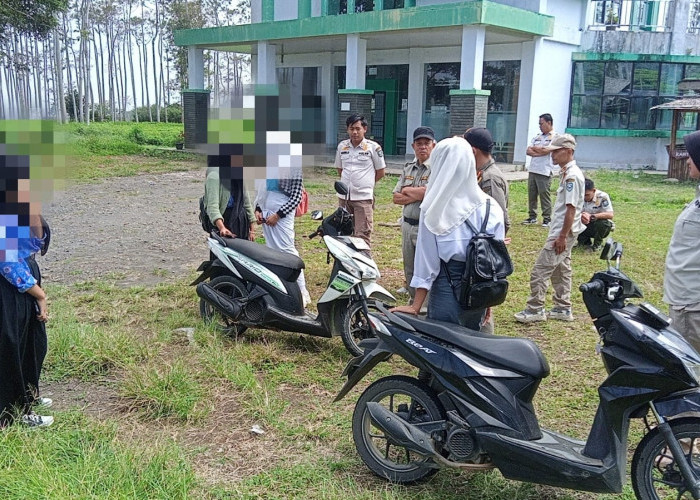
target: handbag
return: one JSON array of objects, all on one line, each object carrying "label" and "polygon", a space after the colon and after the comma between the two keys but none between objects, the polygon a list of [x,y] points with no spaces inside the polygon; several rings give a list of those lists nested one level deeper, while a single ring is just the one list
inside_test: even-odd
[{"label": "handbag", "polygon": [[302,187],[301,199],[295,210],[295,217],[300,217],[308,212],[308,207],[309,203],[308,192]]}]

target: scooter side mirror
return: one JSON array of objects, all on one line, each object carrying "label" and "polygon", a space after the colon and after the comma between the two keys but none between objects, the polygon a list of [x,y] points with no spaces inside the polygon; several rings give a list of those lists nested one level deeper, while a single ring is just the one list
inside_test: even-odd
[{"label": "scooter side mirror", "polygon": [[600,255],[600,260],[610,260],[614,258],[617,243],[612,240],[612,238],[608,238],[604,245]]},{"label": "scooter side mirror", "polygon": [[311,212],[310,216],[312,220],[322,220],[323,218],[323,212],[320,210],[315,210]]},{"label": "scooter side mirror", "polygon": [[348,193],[348,189],[346,185],[343,182],[339,181],[335,181],[334,185],[335,191],[339,194],[345,197]]}]

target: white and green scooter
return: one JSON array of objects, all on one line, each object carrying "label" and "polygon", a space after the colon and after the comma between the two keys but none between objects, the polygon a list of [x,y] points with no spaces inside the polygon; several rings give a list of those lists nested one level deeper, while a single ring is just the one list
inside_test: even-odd
[{"label": "white and green scooter", "polygon": [[[308,237],[321,236],[334,263],[327,288],[317,303],[317,316],[305,311],[300,290],[296,280],[305,265],[301,258],[243,239],[224,238],[213,232],[207,243],[216,259],[203,262],[198,269],[202,273],[194,283],[200,300],[200,312],[206,322],[216,322],[221,330],[230,335],[242,334],[248,327],[268,328],[308,334],[323,337],[341,336],[345,346],[354,355],[362,354],[359,342],[372,334],[367,321],[368,310],[375,302],[394,303],[395,299],[387,290],[377,283],[380,273],[375,262],[362,252],[369,249],[364,240],[350,236],[353,228],[352,215],[342,208],[338,208],[333,214],[323,220],[316,232]],[[347,196],[348,189],[342,182],[335,182],[335,189],[339,194]]]}]

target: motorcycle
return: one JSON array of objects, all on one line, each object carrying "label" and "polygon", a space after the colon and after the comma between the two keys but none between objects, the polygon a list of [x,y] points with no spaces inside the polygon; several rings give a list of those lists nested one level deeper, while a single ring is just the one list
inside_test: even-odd
[{"label": "motorcycle", "polygon": [[355,446],[364,463],[377,475],[397,483],[406,484],[425,479],[442,467],[476,471],[496,468],[509,479],[601,493],[621,493],[625,480],[630,419],[644,419],[647,431],[635,450],[631,467],[632,483],[637,499],[700,498],[700,356],[672,326],[669,319],[649,303],[629,304],[628,299],[643,297],[637,285],[619,269],[623,245],[608,240],[600,257],[608,262],[607,270],[595,273],[589,282],[581,285],[582,297],[600,338],[598,349],[608,376],[599,388],[599,406],[586,442],[540,428],[532,401],[541,380],[549,374],[549,365],[537,345],[528,339],[488,335],[438,321],[428,321],[409,315],[390,312],[380,307],[383,315],[370,315],[371,328],[377,337],[363,342],[364,354],[351,360],[344,371],[347,381],[335,400],[340,400],[379,363],[396,354],[419,369],[418,377],[386,376],[371,384],[357,400],[351,424]]},{"label": "motorcycle", "polygon": [[[364,240],[350,236],[353,231],[353,219],[346,209],[339,207],[334,213],[322,220],[318,229],[308,237],[321,236],[328,250],[328,263],[333,256],[334,263],[328,285],[317,305],[318,314],[314,315],[304,309],[301,293],[296,280],[305,265],[302,259],[294,255],[269,248],[265,245],[238,238],[225,238],[212,231],[208,244],[214,258],[203,262],[198,269],[201,273],[193,283],[200,298],[200,313],[205,322],[216,322],[219,329],[226,334],[236,336],[241,334],[249,327],[261,327],[308,334],[321,337],[341,336],[345,346],[355,356],[363,351],[357,344],[370,333],[368,325],[369,309],[376,301],[394,303],[395,299],[387,290],[377,283],[380,273],[374,261],[362,252],[370,249]],[[337,181],[334,187],[339,194],[348,196],[347,186]],[[322,213],[317,213],[317,218],[323,218]]]}]

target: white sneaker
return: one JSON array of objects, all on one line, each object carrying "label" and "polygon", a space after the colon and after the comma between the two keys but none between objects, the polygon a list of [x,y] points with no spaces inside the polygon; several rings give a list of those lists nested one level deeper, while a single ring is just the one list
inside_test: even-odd
[{"label": "white sneaker", "polygon": [[530,323],[542,321],[547,321],[547,316],[544,309],[540,309],[539,311],[535,311],[528,309],[526,309],[514,315],[514,316],[517,321],[521,323]]},{"label": "white sneaker", "polygon": [[43,427],[47,427],[53,424],[54,420],[54,416],[44,416],[38,415],[32,412],[33,413],[26,414],[21,417],[21,422],[22,424],[32,428]]},{"label": "white sneaker", "polygon": [[548,318],[550,319],[570,322],[575,320],[573,316],[570,309],[552,308],[547,314]]},{"label": "white sneaker", "polygon": [[35,399],[33,403],[34,408],[35,407],[39,407],[40,406],[45,408],[49,408],[53,405],[53,401],[51,398],[45,397],[38,397],[40,398]]}]

